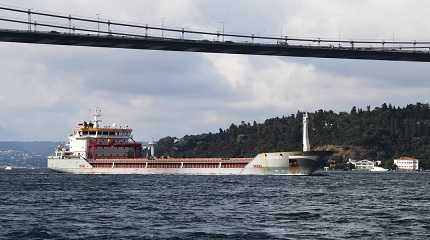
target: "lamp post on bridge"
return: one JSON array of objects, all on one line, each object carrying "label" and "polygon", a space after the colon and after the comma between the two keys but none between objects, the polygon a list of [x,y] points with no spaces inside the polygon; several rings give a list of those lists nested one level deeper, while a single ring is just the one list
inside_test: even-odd
[{"label": "lamp post on bridge", "polygon": [[96,14],[97,16],[97,27],[98,33],[96,34],[100,35],[100,14]]},{"label": "lamp post on bridge", "polygon": [[[225,39],[225,22],[223,21],[218,21],[218,24],[219,22],[222,26],[222,30],[221,28],[222,32],[222,40],[224,43]],[[219,32],[218,30],[217,32]]]},{"label": "lamp post on bridge", "polygon": [[225,40],[225,23],[223,20],[222,25],[222,35],[223,33],[222,37],[224,43]]},{"label": "lamp post on bridge", "polygon": [[162,35],[163,40],[164,38],[164,30],[165,20],[164,16],[161,20],[161,24],[162,32],[161,31]]}]

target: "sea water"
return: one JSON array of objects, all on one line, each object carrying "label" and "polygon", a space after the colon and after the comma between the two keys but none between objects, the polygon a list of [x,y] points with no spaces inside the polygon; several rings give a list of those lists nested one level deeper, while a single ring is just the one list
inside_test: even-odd
[{"label": "sea water", "polygon": [[430,173],[376,173],[328,172],[323,175],[303,177],[281,176],[163,176],[154,175],[142,176],[101,175],[97,176],[71,175],[54,173],[47,170],[15,170],[11,171],[0,170],[0,239],[7,239],[348,239],[352,238],[367,239],[430,239]]}]

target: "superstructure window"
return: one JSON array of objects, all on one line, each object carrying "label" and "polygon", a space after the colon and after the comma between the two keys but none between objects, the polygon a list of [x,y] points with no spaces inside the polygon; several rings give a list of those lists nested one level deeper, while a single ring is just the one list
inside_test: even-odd
[{"label": "superstructure window", "polygon": [[96,135],[96,132],[94,131],[90,131],[89,134],[92,135]]}]

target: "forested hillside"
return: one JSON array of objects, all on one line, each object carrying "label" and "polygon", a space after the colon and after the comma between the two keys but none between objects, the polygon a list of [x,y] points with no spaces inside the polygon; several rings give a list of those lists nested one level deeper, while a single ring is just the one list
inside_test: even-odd
[{"label": "forested hillside", "polygon": [[[430,104],[418,103],[404,107],[395,107],[385,104],[379,107],[373,108],[369,106],[364,109],[353,107],[349,113],[345,112],[338,113],[331,111],[320,110],[310,114],[310,127],[309,131],[312,146],[319,149],[332,148],[349,150],[337,155],[338,161],[343,161],[349,158],[379,160],[388,161],[396,157],[405,155],[415,157],[421,160],[421,166],[426,169],[430,168]],[[182,156],[192,157],[201,156],[221,156],[228,157],[253,156],[260,152],[299,150],[302,148],[301,142],[302,134],[302,111],[295,114],[267,120],[263,123],[249,123],[243,122],[238,125],[233,124],[227,129],[220,129],[218,133],[211,133],[184,137],[180,139],[169,137],[161,139],[157,145],[157,155]]]}]

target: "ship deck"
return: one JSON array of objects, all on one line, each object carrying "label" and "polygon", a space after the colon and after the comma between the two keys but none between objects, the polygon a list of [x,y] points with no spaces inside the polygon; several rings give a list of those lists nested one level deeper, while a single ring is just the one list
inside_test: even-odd
[{"label": "ship deck", "polygon": [[253,160],[253,158],[164,158],[156,159],[140,158],[134,159],[132,158],[128,159],[106,158],[101,159],[93,159],[87,161],[95,168],[162,168],[244,168],[247,164]]},{"label": "ship deck", "polygon": [[144,163],[148,162],[153,163],[182,163],[180,162],[189,163],[233,163],[231,162],[240,163],[248,163],[254,158],[159,158],[155,159],[141,158],[129,158],[125,159],[111,158],[100,158],[96,159],[89,159],[88,162],[91,163],[113,163],[111,162],[120,163]]}]

